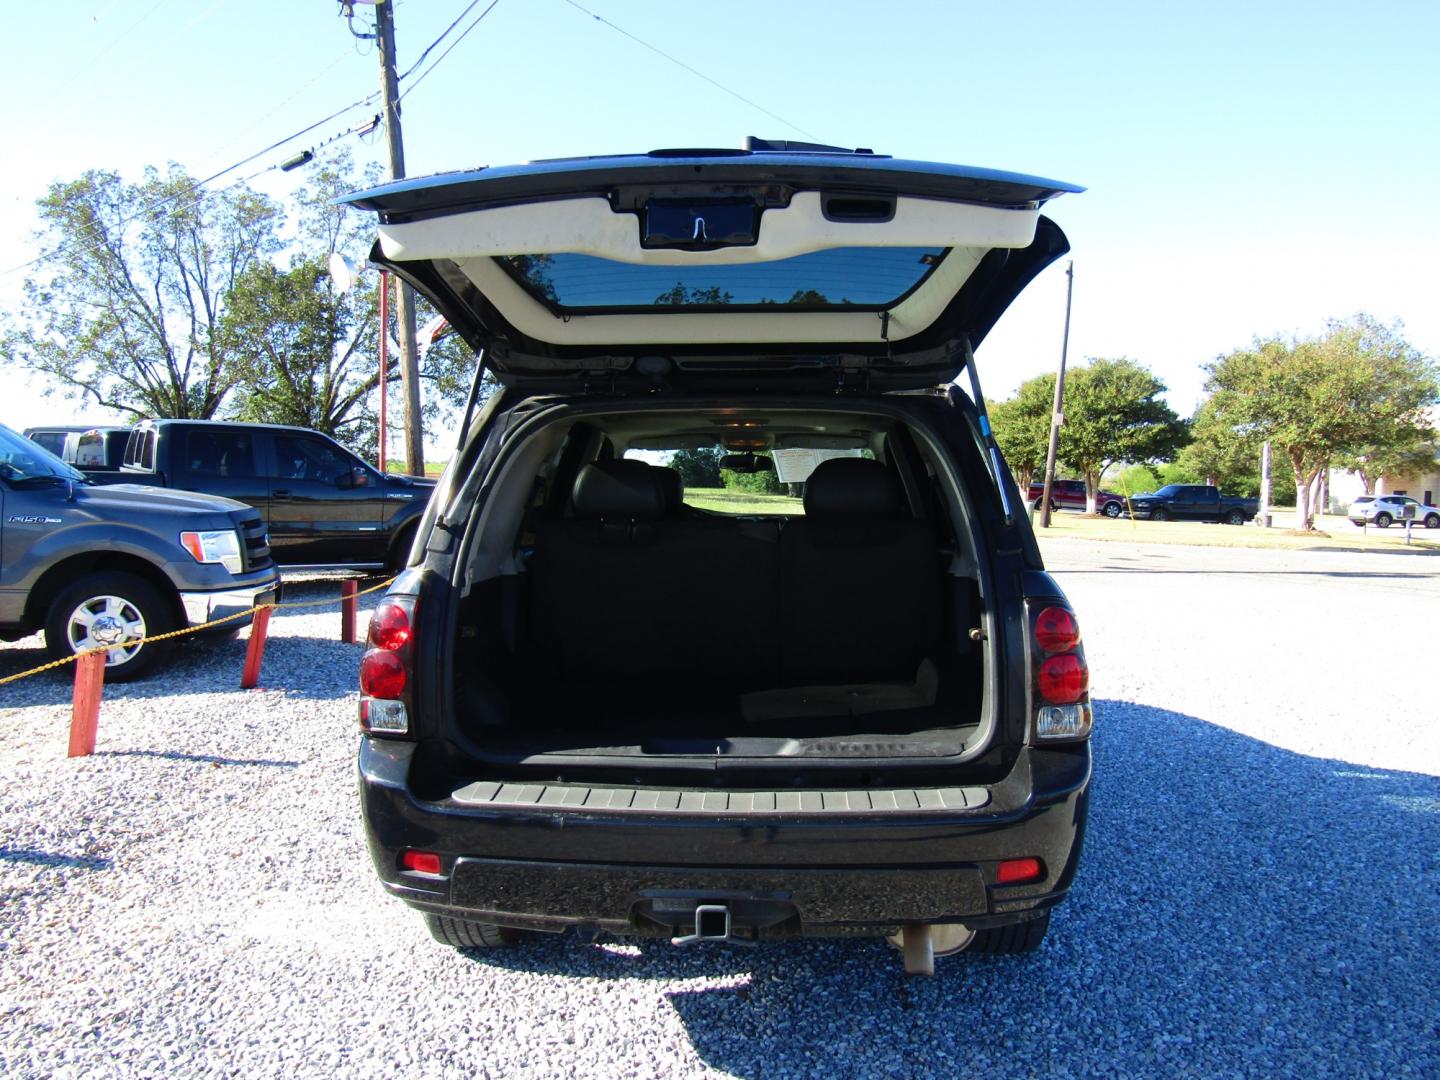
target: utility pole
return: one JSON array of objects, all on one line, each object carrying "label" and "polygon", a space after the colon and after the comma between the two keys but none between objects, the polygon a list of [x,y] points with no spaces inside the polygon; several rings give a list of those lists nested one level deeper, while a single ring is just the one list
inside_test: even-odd
[{"label": "utility pole", "polygon": [[1051,498],[1060,427],[1063,422],[1063,391],[1068,349],[1068,340],[1071,316],[1071,305],[1073,293],[1073,259],[1067,265],[1067,296],[1061,356],[1052,409],[1052,419],[1044,478],[1040,524],[1043,529],[1051,526]]},{"label": "utility pole", "polygon": [[[420,396],[414,295],[410,286],[397,278],[396,311],[405,420],[405,457],[407,472],[413,475],[424,475],[424,454],[420,410]],[[375,5],[377,42],[379,49],[386,135],[392,179],[402,179],[406,176],[399,102],[394,29],[390,0],[379,0]]]}]

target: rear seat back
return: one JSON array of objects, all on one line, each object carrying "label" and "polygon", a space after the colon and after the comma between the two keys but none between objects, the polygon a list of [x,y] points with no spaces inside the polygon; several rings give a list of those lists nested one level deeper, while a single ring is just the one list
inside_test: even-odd
[{"label": "rear seat back", "polygon": [[776,684],[777,668],[778,529],[759,524],[719,518],[700,520],[670,516],[670,484],[662,471],[639,461],[621,459],[584,465],[577,476],[572,499],[573,517],[546,520],[537,531],[533,563],[533,622],[539,647],[552,658],[563,681],[585,683],[641,682],[637,690],[683,684],[688,694],[718,690],[733,692]]},{"label": "rear seat back", "polygon": [[896,476],[882,463],[867,459],[839,458],[820,463],[806,483],[804,517],[788,521],[781,536],[780,635],[784,684],[793,686],[914,680],[920,662],[934,652],[941,629],[940,568],[935,538],[928,524],[909,517]]}]

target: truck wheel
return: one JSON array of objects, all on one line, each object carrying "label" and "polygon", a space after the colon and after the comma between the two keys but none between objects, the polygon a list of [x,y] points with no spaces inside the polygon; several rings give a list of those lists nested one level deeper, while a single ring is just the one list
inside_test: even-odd
[{"label": "truck wheel", "polygon": [[424,918],[430,933],[436,941],[457,948],[499,948],[512,946],[523,939],[524,932],[512,928],[425,913]]},{"label": "truck wheel", "polygon": [[1246,522],[1243,511],[1238,509],[1233,509],[1225,516],[1225,523],[1232,525],[1242,525]]},{"label": "truck wheel", "polygon": [[1150,516],[1152,521],[1164,521],[1168,520],[1170,515],[1164,507],[1157,507],[1152,508]]},{"label": "truck wheel", "polygon": [[105,679],[112,682],[127,681],[144,675],[159,658],[164,646],[142,641],[128,645],[135,639],[164,633],[173,628],[174,618],[170,607],[153,585],[136,575],[117,571],[87,574],[60,592],[49,605],[44,628],[47,651],[53,659],[62,659],[89,648],[114,645],[106,655]]},{"label": "truck wheel", "polygon": [[1119,502],[1111,501],[1104,504],[1102,511],[1106,517],[1114,519],[1121,516],[1123,509]]},{"label": "truck wheel", "polygon": [[405,569],[418,527],[418,522],[405,527],[397,538],[391,549],[388,564],[388,572],[393,575],[399,574]]},{"label": "truck wheel", "polygon": [[1029,953],[1038,949],[1044,940],[1050,921],[1050,911],[1046,910],[1037,918],[1024,922],[978,930],[965,951],[970,953],[996,955],[1008,955]]}]

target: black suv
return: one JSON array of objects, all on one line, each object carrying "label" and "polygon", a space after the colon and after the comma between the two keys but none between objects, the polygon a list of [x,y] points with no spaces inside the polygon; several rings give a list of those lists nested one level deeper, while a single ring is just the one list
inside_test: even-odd
[{"label": "black suv", "polygon": [[[682,151],[540,163],[395,183],[348,199],[381,217],[374,259],[420,288],[476,350],[501,387],[474,416],[422,524],[410,565],[373,615],[361,672],[359,775],[370,848],[385,888],[424,913],[436,938],[458,947],[501,945],[525,931],[658,935],[682,942],[864,933],[891,936],[915,972],[946,951],[1025,952],[1038,946],[1075,873],[1086,816],[1091,712],[1078,624],[1056,583],[1045,574],[1026,513],[988,428],[972,352],[1022,287],[1069,247],[1040,205],[1075,187],[1037,178],[853,152],[756,144],[744,151]],[[800,499],[730,515],[685,490],[670,453],[726,453],[726,467],[761,468],[768,454],[797,450],[814,458]]]}]

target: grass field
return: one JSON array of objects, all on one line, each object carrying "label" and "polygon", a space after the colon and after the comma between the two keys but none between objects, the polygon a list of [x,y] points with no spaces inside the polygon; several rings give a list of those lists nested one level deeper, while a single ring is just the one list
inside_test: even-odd
[{"label": "grass field", "polygon": [[797,515],[803,513],[801,499],[780,495],[766,495],[732,491],[721,488],[690,488],[685,491],[685,502],[700,509],[729,514],[774,515]]}]

